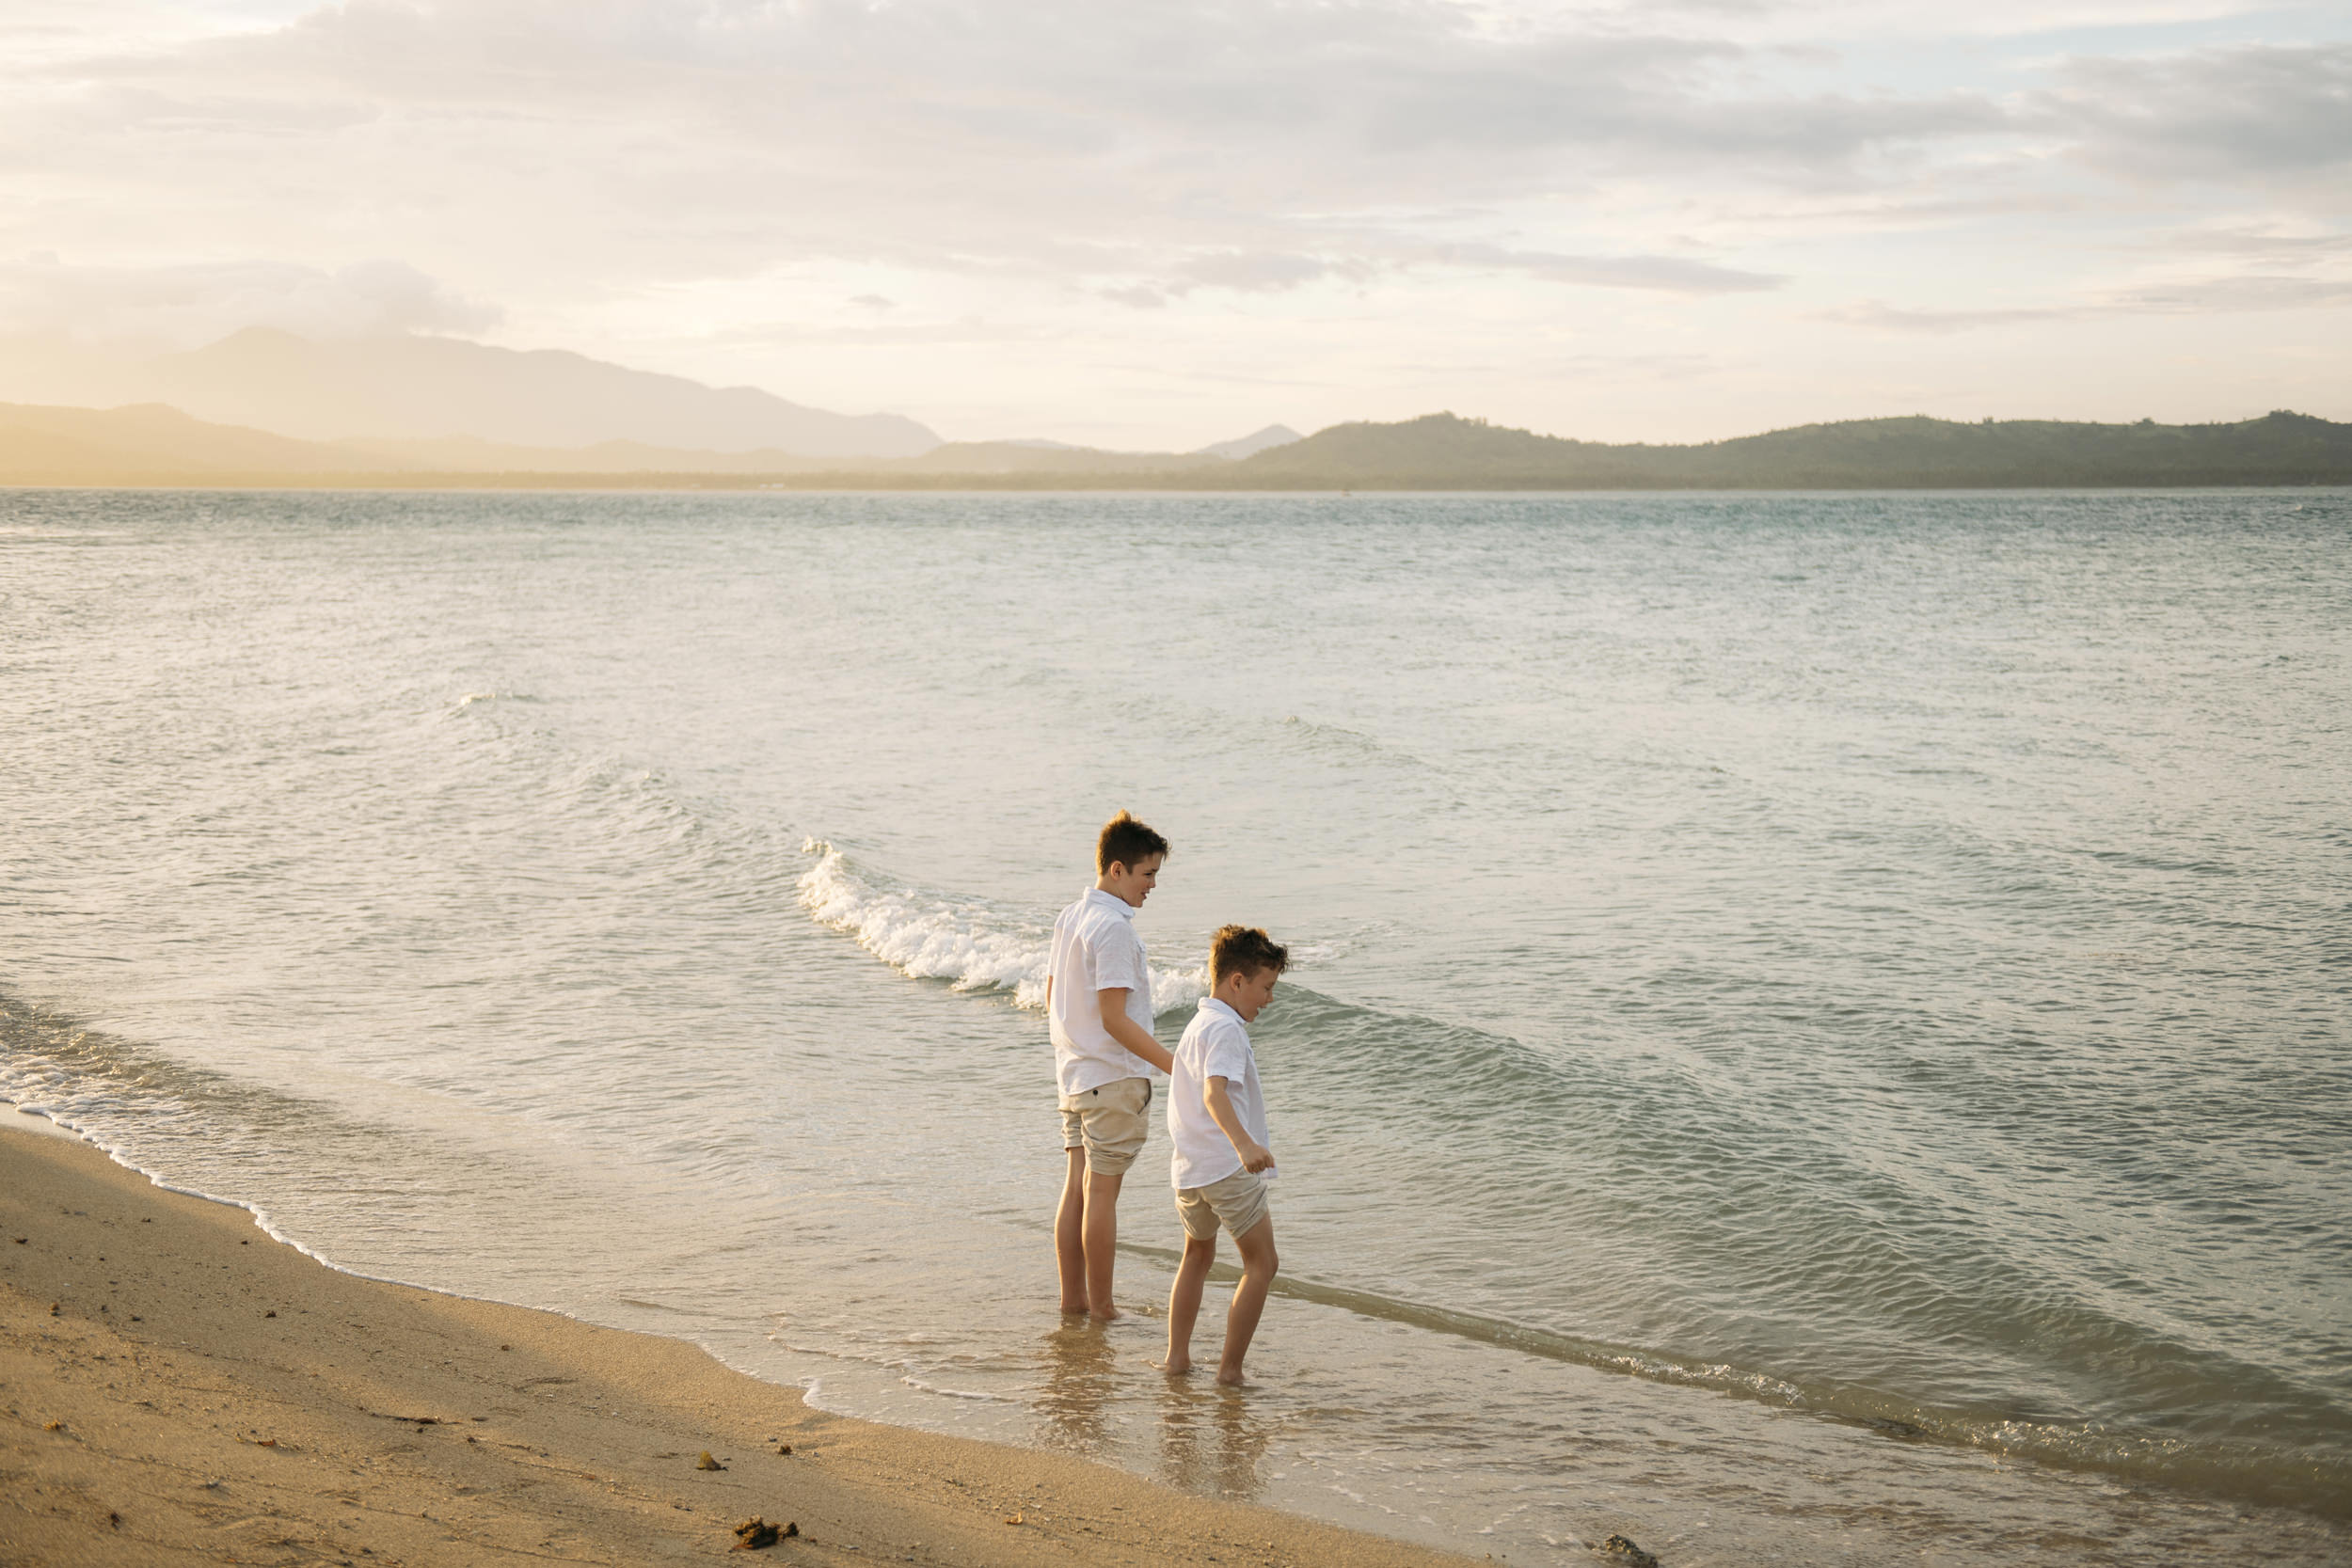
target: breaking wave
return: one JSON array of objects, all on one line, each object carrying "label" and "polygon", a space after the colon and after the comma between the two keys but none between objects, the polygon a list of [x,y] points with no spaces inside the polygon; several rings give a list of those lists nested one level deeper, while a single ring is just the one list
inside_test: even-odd
[{"label": "breaking wave", "polygon": [[[804,839],[801,850],[818,859],[798,881],[800,901],[817,923],[850,934],[870,953],[911,977],[947,980],[957,991],[1009,991],[1017,1006],[1041,1010],[1044,1004],[1052,927],[1031,915],[1009,912],[984,902],[896,883],[854,863],[827,840]],[[1208,991],[1204,971],[1173,971],[1155,966],[1151,970],[1153,1009],[1159,1015],[1188,1007]]]}]

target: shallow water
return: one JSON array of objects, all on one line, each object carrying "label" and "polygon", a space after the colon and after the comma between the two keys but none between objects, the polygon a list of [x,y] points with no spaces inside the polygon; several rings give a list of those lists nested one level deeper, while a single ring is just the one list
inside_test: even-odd
[{"label": "shallow water", "polygon": [[[21,493],[0,499],[0,688],[9,877],[0,899],[0,1095],[42,1106],[169,1182],[252,1203],[275,1229],[342,1266],[684,1336],[848,1413],[1094,1453],[1174,1481],[1520,1560],[1567,1560],[1614,1529],[1679,1562],[2006,1558],[2024,1548],[2151,1564],[2194,1550],[2319,1562],[2352,1549],[2352,496],[2314,493],[1577,498],[274,496]],[[1058,1326],[1046,1231],[1061,1167],[1036,987],[1052,913],[1084,886],[1092,828],[1124,804],[1176,842],[1141,924],[1173,1037],[1216,924],[1264,923],[1303,958],[1256,1032],[1283,1174],[1276,1213],[1286,1274],[1239,1400],[1158,1379],[1151,1317],[1099,1334]],[[1151,1177],[1126,1201],[1121,1294],[1139,1307],[1164,1292],[1177,1228]]]}]

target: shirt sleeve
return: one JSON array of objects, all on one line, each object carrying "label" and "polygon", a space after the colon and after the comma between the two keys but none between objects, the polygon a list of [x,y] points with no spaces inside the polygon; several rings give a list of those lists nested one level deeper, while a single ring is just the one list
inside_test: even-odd
[{"label": "shirt sleeve", "polygon": [[1237,1085],[1246,1080],[1249,1057],[1248,1045],[1230,1028],[1216,1030],[1203,1043],[1201,1075],[1204,1081],[1209,1078],[1223,1078]]},{"label": "shirt sleeve", "polygon": [[1150,981],[1144,948],[1139,938],[1124,921],[1104,931],[1091,955],[1094,988],[1098,990],[1118,988],[1149,992]]}]

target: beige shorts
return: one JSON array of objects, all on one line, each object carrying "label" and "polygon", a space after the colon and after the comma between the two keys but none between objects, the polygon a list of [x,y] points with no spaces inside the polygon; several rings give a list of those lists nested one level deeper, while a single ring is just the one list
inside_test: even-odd
[{"label": "beige shorts", "polygon": [[1084,1148],[1089,1170],[1097,1174],[1124,1175],[1146,1143],[1152,1087],[1149,1079],[1137,1077],[1115,1081],[1080,1093],[1059,1097],[1059,1104],[1065,1149]]},{"label": "beige shorts", "polygon": [[1239,1238],[1267,1217],[1270,1212],[1267,1184],[1261,1174],[1243,1170],[1200,1187],[1177,1190],[1175,1196],[1178,1212],[1186,1235],[1195,1240],[1213,1240],[1220,1225],[1232,1236]]}]

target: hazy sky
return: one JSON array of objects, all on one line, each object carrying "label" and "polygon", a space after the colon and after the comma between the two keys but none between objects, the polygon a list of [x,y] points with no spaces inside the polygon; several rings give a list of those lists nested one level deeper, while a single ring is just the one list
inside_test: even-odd
[{"label": "hazy sky", "polygon": [[1040,436],[1124,447],[1192,446],[1279,420],[1300,427],[1449,409],[1563,435],[1675,441],[1887,412],[2181,420],[2242,418],[2281,405],[2352,420],[2352,4],[2247,6],[2221,0],[1977,0],[1973,5],[1701,0],[1686,4],[972,0],[9,0],[0,10],[0,327],[192,344],[255,322],[309,331],[426,330],[581,352],[850,412],[896,409],[954,436]]}]

